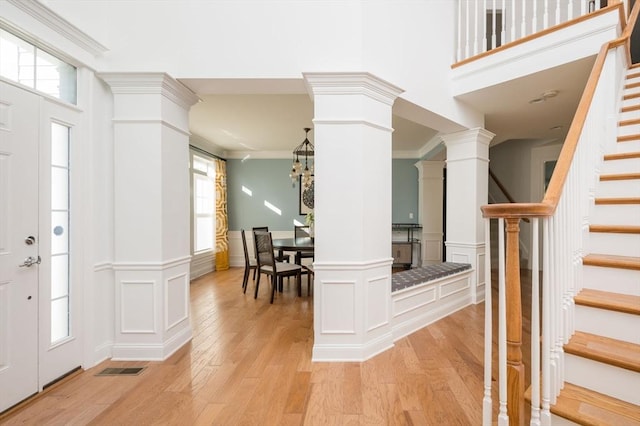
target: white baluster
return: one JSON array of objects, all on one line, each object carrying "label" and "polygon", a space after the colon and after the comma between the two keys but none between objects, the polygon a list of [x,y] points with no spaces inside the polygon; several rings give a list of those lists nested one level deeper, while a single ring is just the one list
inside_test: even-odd
[{"label": "white baluster", "polygon": [[502,0],[502,11],[501,18],[502,22],[501,41],[501,45],[503,45],[507,43],[506,34],[506,0]]},{"label": "white baluster", "polygon": [[569,0],[567,7],[567,19],[568,21],[573,19],[573,10],[574,6],[573,4],[573,0]]},{"label": "white baluster", "polygon": [[483,34],[482,32],[483,42],[482,51],[485,52],[488,50],[487,47],[487,21],[486,17],[487,5],[487,0],[484,0],[484,4],[483,9],[484,14],[482,18]]},{"label": "white baluster", "polygon": [[499,218],[498,223],[499,263],[498,273],[499,277],[499,287],[498,291],[499,303],[498,325],[499,331],[498,345],[499,349],[499,397],[500,403],[499,407],[498,422],[498,426],[508,426],[509,420],[507,410],[507,376],[506,353],[507,346],[506,341],[506,296],[505,273],[505,257],[504,234],[505,227],[503,218]]},{"label": "white baluster", "polygon": [[511,5],[511,40],[509,41],[513,41],[516,40],[516,5],[515,7],[516,0],[512,0]]},{"label": "white baluster", "polygon": [[521,38],[523,38],[527,35],[526,28],[526,0],[522,0],[521,21]]},{"label": "white baluster", "polygon": [[478,55],[478,29],[479,25],[478,18],[478,1],[474,1],[475,7],[475,12],[474,27],[473,48],[474,55]]},{"label": "white baluster", "polygon": [[549,27],[549,15],[548,0],[545,0],[544,3],[543,25],[543,29],[545,29]]},{"label": "white baluster", "polygon": [[470,22],[469,9],[469,1],[467,1],[466,4],[466,32],[465,53],[465,58],[467,58],[470,56],[469,49],[469,39],[470,27],[469,20]]},{"label": "white baluster", "polygon": [[463,59],[462,56],[462,15],[461,8],[462,10],[461,1],[463,0],[459,0],[458,3],[457,25],[458,27],[458,36],[457,45],[458,43],[457,52],[457,61],[461,61]]},{"label": "white baluster", "polygon": [[531,407],[531,419],[530,424],[536,426],[540,426],[540,326],[539,275],[539,244],[538,218],[531,218],[532,228],[531,234],[532,236],[532,278],[532,295],[531,318],[531,382],[532,386]]},{"label": "white baluster", "polygon": [[551,352],[550,348],[551,340],[551,320],[550,301],[552,297],[550,283],[551,277],[549,244],[552,242],[549,234],[550,228],[548,217],[543,224],[543,277],[542,282],[543,286],[542,295],[543,293],[542,322],[542,387],[541,400],[542,406],[541,419],[542,425],[550,425],[550,391],[551,369],[550,365],[551,359]]},{"label": "white baluster", "polygon": [[496,37],[496,0],[493,0],[492,21],[492,34],[491,47],[492,49],[497,47],[496,42],[497,42]]},{"label": "white baluster", "polygon": [[555,19],[555,23],[556,25],[560,23],[560,0],[556,0]]},{"label": "white baluster", "polygon": [[485,307],[485,323],[484,332],[485,336],[484,345],[484,387],[483,410],[483,426],[492,426],[492,399],[491,395],[492,385],[492,314],[492,288],[491,265],[490,219],[485,219]]},{"label": "white baluster", "polygon": [[537,21],[538,17],[537,12],[538,5],[537,2],[532,2],[532,25],[531,34],[534,34],[537,30]]}]

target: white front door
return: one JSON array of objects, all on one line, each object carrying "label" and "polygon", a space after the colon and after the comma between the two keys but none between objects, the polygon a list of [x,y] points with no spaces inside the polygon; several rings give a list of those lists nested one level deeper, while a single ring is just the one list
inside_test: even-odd
[{"label": "white front door", "polygon": [[40,98],[36,95],[0,82],[0,413],[38,391],[38,278],[40,266],[36,263],[28,267],[30,262],[37,262],[39,254],[38,223],[38,181],[39,177],[38,158],[39,128],[38,122]]},{"label": "white front door", "polygon": [[79,278],[74,276],[72,253],[74,243],[71,217],[73,209],[72,161],[80,113],[76,110],[0,81],[0,413],[40,390],[49,383],[81,365],[81,331]]}]

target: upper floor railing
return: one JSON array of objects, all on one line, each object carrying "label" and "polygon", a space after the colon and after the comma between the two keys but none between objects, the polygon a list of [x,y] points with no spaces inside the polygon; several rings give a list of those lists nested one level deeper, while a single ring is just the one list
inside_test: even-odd
[{"label": "upper floor railing", "polygon": [[620,2],[620,0],[458,0],[457,19],[457,38],[456,63],[464,60],[561,24],[599,10],[607,6]]}]

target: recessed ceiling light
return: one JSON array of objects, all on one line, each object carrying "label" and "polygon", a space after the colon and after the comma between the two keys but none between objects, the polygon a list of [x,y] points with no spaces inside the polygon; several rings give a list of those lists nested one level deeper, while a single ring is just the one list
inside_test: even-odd
[{"label": "recessed ceiling light", "polygon": [[558,126],[554,126],[549,129],[550,130],[554,131],[556,130],[560,130],[564,127],[561,125],[556,125]]},{"label": "recessed ceiling light", "polygon": [[557,96],[558,92],[557,90],[551,90],[544,92],[541,96],[545,99],[551,98]]},{"label": "recessed ceiling light", "polygon": [[539,98],[535,98],[529,101],[530,104],[534,104],[541,103],[545,101],[545,98],[543,97],[537,97]]}]

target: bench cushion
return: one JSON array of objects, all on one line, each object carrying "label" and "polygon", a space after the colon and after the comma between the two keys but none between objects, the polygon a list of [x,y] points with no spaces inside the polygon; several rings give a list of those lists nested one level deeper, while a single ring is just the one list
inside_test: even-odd
[{"label": "bench cushion", "polygon": [[407,288],[430,281],[471,269],[471,264],[448,262],[442,262],[444,263],[434,264],[399,272],[392,274],[392,292]]}]

